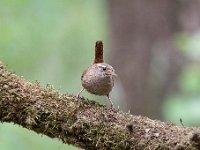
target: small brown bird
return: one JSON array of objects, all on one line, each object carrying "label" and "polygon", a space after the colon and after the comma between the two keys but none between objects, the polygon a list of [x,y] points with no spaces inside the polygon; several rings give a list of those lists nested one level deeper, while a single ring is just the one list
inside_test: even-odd
[{"label": "small brown bird", "polygon": [[111,65],[104,63],[103,54],[103,45],[102,41],[97,41],[95,47],[95,57],[92,65],[84,71],[81,77],[82,85],[83,86],[82,90],[78,93],[77,97],[79,97],[81,93],[85,88],[89,93],[101,96],[107,96],[111,105],[111,108],[113,108],[113,104],[110,97],[109,98],[109,93],[110,93],[114,85],[114,76],[117,76],[115,72],[115,71]]}]

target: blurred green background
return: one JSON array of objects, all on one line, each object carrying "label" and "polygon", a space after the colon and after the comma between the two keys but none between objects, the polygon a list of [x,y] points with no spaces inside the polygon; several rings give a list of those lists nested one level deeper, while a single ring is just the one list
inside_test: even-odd
[{"label": "blurred green background", "polygon": [[[106,53],[111,54],[109,42],[110,36],[107,5],[105,1],[91,0],[84,1],[78,0],[73,1],[65,0],[46,0],[42,1],[36,0],[0,0],[0,60],[12,71],[19,75],[23,76],[27,79],[33,81],[37,80],[44,85],[49,83],[61,91],[76,94],[81,88],[80,77],[84,69],[92,62],[94,51],[94,44],[96,40],[103,40],[105,45]],[[180,91],[176,93],[169,94],[166,99],[162,108],[165,120],[181,125],[178,119],[183,118],[183,123],[187,126],[200,124],[200,93],[200,74],[199,63],[192,63],[185,66],[179,79]],[[4,123],[0,125],[0,150],[41,150],[46,149],[51,150],[78,149],[71,146],[66,145],[56,139],[51,139],[15,125]],[[192,60],[199,60],[200,56],[200,33],[196,33],[193,37],[182,33],[178,33],[175,43],[182,53]],[[85,92],[82,95],[92,99],[99,99]],[[109,56],[106,56],[106,60],[109,60]]]},{"label": "blurred green background", "polygon": [[178,91],[174,92],[173,93],[168,95],[163,105],[163,114],[166,120],[177,124],[180,125],[179,119],[183,119],[183,122],[184,126],[199,126],[200,124],[200,32],[198,32],[192,35],[193,36],[183,33],[181,33],[177,34],[176,42],[177,46],[180,50],[185,55],[186,59],[186,61],[181,74],[179,78],[178,79],[178,83],[179,87]]}]

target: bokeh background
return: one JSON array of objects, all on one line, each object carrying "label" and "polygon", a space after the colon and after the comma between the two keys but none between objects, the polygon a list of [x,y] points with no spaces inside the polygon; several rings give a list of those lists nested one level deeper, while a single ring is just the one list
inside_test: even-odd
[{"label": "bokeh background", "polygon": [[[183,1],[177,0],[162,1],[158,0],[147,1],[141,0],[126,1],[116,0],[89,0],[85,1],[77,0],[73,1],[67,0],[0,0],[0,60],[12,71],[21,76],[32,81],[38,80],[42,85],[50,84],[63,93],[77,94],[81,88],[80,77],[84,69],[92,63],[94,52],[95,40],[104,40],[105,60],[114,67],[118,75],[113,91],[111,95],[116,107],[119,106],[122,111],[129,111],[133,114],[144,115],[154,119],[159,119],[167,122],[171,122],[181,126],[180,120],[182,120],[184,126],[200,126],[200,15],[199,11],[200,7],[200,1],[196,0],[187,0]],[[40,135],[12,124],[0,123],[0,149],[13,150],[40,150],[47,149],[51,150],[78,149],[74,147],[66,145],[56,139],[51,139],[45,136]],[[88,98],[97,100],[102,104],[108,104],[105,97],[93,96],[85,92],[82,95]]]}]

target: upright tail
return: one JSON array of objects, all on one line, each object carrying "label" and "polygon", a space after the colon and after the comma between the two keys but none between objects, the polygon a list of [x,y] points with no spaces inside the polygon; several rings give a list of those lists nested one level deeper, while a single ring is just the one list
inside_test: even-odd
[{"label": "upright tail", "polygon": [[101,41],[96,41],[95,50],[95,57],[93,62],[94,64],[97,63],[103,63],[104,62],[103,53],[103,42]]}]

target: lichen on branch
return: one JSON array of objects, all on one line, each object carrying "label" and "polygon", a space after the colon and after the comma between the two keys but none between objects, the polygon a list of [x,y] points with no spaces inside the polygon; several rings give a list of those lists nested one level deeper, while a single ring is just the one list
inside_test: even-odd
[{"label": "lichen on branch", "polygon": [[0,62],[0,122],[12,122],[34,131],[38,133],[46,135],[52,138],[57,138],[63,141],[63,143],[71,144],[78,147],[89,150],[100,149],[163,149],[200,149],[200,128],[195,128],[179,127],[172,124],[166,123],[140,116],[134,116],[130,114],[119,111],[112,110],[93,101],[82,98],[77,99],[75,96],[71,95],[63,94],[53,89],[50,85],[46,87],[42,87],[37,81],[33,83],[22,78],[9,71]]}]

